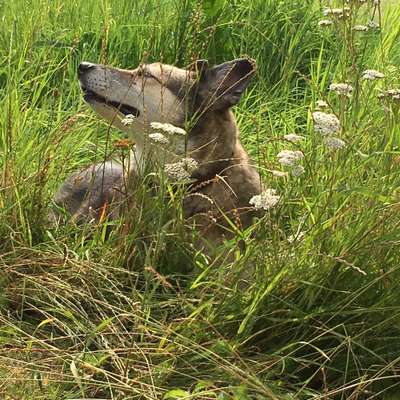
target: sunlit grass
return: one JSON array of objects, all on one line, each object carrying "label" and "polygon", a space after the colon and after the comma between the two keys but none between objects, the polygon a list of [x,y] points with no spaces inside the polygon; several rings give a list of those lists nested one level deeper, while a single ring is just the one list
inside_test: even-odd
[{"label": "sunlit grass", "polygon": [[[3,18],[0,39],[0,285],[0,393],[11,398],[43,399],[78,398],[137,399],[185,398],[207,399],[394,399],[399,396],[400,328],[399,272],[400,103],[395,97],[378,95],[400,87],[400,10],[398,5],[352,5],[351,18],[323,29],[317,25],[323,17],[319,1],[201,1],[158,2],[150,1],[87,1],[70,2],[35,0],[0,5]],[[257,79],[235,111],[244,144],[259,167],[265,189],[275,189],[281,201],[247,231],[231,242],[211,261],[184,241],[179,196],[166,196],[167,186],[161,186],[157,195],[147,192],[145,180],[135,195],[138,206],[128,212],[125,225],[117,222],[109,237],[106,225],[81,227],[66,225],[50,228],[46,217],[52,194],[68,174],[101,159],[127,155],[113,144],[121,134],[100,120],[83,104],[76,78],[76,67],[82,59],[130,68],[142,61],[159,61],[184,66],[198,58],[208,58],[213,64],[244,55],[252,56],[258,64]],[[335,150],[324,145],[324,138],[314,130],[312,116],[320,99],[328,103],[325,112],[336,114],[342,128],[334,135],[344,141],[346,147]],[[283,150],[302,151],[303,175],[293,176],[289,167],[280,165],[277,155]],[[351,98],[327,90],[331,83],[345,83],[353,86]],[[378,69],[386,78],[368,81],[362,79],[363,70]],[[373,20],[382,27],[354,33],[352,27]],[[293,132],[306,139],[293,144],[283,137]],[[238,239],[247,244],[241,253],[236,250]],[[284,178],[272,175],[277,170],[289,173]]]}]

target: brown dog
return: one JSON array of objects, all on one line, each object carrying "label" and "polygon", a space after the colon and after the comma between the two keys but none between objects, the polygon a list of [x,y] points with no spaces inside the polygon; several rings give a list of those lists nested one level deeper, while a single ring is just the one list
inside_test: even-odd
[{"label": "brown dog", "polygon": [[[209,68],[206,61],[198,61],[189,71],[160,63],[141,65],[133,70],[125,70],[84,62],[79,65],[78,76],[85,100],[103,118],[132,137],[136,144],[131,159],[128,180],[132,181],[143,171],[145,166],[156,161],[174,167],[186,167],[181,157],[190,157],[192,167],[189,171],[191,182],[183,206],[185,217],[200,230],[205,240],[212,245],[220,243],[225,234],[229,219],[241,229],[249,226],[256,211],[248,204],[251,197],[261,192],[259,173],[252,165],[238,138],[238,129],[230,107],[237,104],[255,72],[255,63],[248,59],[238,59]],[[69,177],[54,196],[55,203],[68,211],[75,220],[99,219],[104,212],[104,205],[108,204],[108,218],[117,218],[120,214],[118,206],[126,193],[127,170],[114,160],[94,165]],[[167,134],[158,136],[164,140],[164,145],[151,140],[152,126],[161,127]],[[157,126],[154,122],[167,124]]]}]

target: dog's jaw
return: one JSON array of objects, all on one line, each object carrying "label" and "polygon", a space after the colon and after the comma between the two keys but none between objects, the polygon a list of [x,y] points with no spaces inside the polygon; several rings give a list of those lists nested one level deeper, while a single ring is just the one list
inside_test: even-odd
[{"label": "dog's jaw", "polygon": [[136,108],[127,104],[121,102],[113,101],[109,101],[104,97],[99,95],[93,91],[87,89],[81,84],[81,88],[84,94],[83,98],[88,104],[97,103],[104,104],[108,105],[112,107],[119,113],[126,117],[126,116],[131,115],[136,118],[140,116],[140,111]]}]

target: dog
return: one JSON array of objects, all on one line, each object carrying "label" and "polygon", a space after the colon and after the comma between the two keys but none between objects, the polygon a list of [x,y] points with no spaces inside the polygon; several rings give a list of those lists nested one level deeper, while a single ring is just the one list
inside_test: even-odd
[{"label": "dog", "polygon": [[[240,58],[211,67],[206,60],[199,60],[186,69],[160,63],[142,64],[131,71],[83,61],[78,68],[78,76],[84,99],[98,115],[131,137],[135,145],[128,168],[115,161],[108,161],[91,166],[70,176],[62,185],[53,198],[57,208],[62,208],[79,223],[92,219],[98,221],[106,215],[110,220],[121,217],[120,206],[132,186],[126,185],[127,179],[133,186],[136,179],[150,163],[161,163],[171,166],[190,158],[194,167],[190,172],[187,194],[182,203],[184,216],[190,226],[198,229],[202,242],[213,247],[229,236],[233,226],[241,230],[247,228],[258,213],[249,203],[251,197],[261,192],[260,176],[240,142],[238,129],[231,108],[238,103],[256,71],[255,61],[247,58]],[[168,127],[166,137],[173,138],[170,146],[156,145],[149,138],[154,126]]]}]

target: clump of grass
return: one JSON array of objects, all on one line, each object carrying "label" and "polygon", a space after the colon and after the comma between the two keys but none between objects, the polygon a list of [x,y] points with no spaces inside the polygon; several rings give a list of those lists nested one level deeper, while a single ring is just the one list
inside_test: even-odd
[{"label": "clump of grass", "polygon": [[[399,257],[397,248],[400,238],[398,205],[399,105],[395,90],[399,88],[399,10],[356,0],[332,2],[279,2],[196,2],[185,0],[160,7],[157,2],[121,2],[117,6],[106,1],[70,3],[35,1],[29,9],[17,0],[5,10],[1,40],[0,89],[2,118],[0,122],[0,287],[0,393],[13,397],[53,399],[68,398],[158,399],[163,398],[222,399],[324,399],[397,398],[399,391]],[[255,225],[225,245],[213,260],[193,251],[184,236],[179,193],[174,197],[162,183],[156,195],[147,193],[145,181],[134,194],[138,207],[130,209],[125,220],[118,222],[107,239],[108,223],[83,228],[66,225],[51,230],[45,221],[52,194],[65,176],[82,167],[111,156],[126,156],[125,151],[111,145],[120,135],[101,122],[83,106],[74,72],[79,60],[99,61],[129,67],[147,59],[186,65],[196,58],[210,58],[214,63],[226,60],[247,53],[258,61],[258,80],[236,111],[244,142],[260,166],[265,190],[280,198]],[[326,139],[316,127],[315,111],[333,115],[338,121]],[[293,173],[293,165],[276,156],[283,150],[302,153],[294,165],[301,166],[303,174]],[[346,8],[342,16],[323,15],[323,8]],[[385,77],[366,81],[364,71],[375,69]],[[319,19],[333,18],[333,25],[318,26]],[[376,23],[366,30],[355,29],[371,20]],[[238,239],[247,245],[241,253],[236,250]],[[293,142],[287,135],[295,133],[303,138]]]}]

